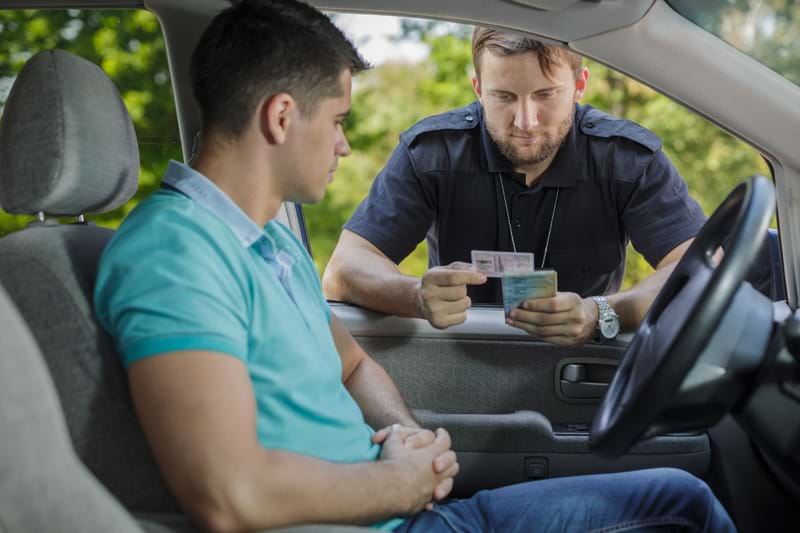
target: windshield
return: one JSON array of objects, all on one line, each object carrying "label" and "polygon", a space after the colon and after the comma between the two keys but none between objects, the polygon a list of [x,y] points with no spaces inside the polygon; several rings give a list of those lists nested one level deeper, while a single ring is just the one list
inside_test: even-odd
[{"label": "windshield", "polygon": [[800,85],[800,0],[711,0],[700,2],[696,0],[667,0],[677,12],[778,73],[795,84]]}]

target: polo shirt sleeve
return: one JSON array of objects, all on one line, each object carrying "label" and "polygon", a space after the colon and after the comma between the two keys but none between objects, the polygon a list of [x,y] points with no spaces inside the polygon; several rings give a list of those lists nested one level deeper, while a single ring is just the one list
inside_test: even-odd
[{"label": "polo shirt sleeve", "polygon": [[231,265],[227,265],[224,243],[214,242],[209,232],[195,221],[193,226],[179,231],[161,230],[154,224],[149,227],[154,231],[120,232],[106,251],[101,261],[95,292],[96,315],[101,323],[114,339],[126,367],[145,357],[180,350],[198,350],[220,352],[245,360],[247,356],[247,303],[241,286],[233,277]]},{"label": "polo shirt sleeve", "polygon": [[696,235],[705,222],[706,218],[698,202],[690,196],[685,182],[664,152],[659,149],[645,168],[627,200],[623,213],[623,221],[635,249],[643,255],[651,266],[655,267],[672,249]]},{"label": "polo shirt sleeve", "polygon": [[433,222],[435,214],[435,192],[430,184],[421,180],[415,168],[407,146],[402,140],[394,151],[386,165],[373,182],[369,194],[353,213],[344,228],[357,234],[369,241],[394,262],[398,263],[408,256],[425,237]]}]

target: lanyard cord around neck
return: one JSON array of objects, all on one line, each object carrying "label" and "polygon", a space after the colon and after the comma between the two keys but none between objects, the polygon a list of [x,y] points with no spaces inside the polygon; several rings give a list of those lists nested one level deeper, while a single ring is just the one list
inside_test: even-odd
[{"label": "lanyard cord around neck", "polygon": [[[511,222],[509,209],[507,203],[506,192],[504,187],[502,175],[498,172],[497,176],[501,187],[507,222],[510,237],[513,251],[516,253],[517,251]],[[540,269],[544,267],[550,241],[560,190],[560,188],[556,188],[556,194],[550,220],[545,245]]]}]

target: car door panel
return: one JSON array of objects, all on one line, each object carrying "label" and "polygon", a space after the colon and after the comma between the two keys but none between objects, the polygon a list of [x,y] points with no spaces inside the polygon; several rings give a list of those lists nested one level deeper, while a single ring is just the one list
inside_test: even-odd
[{"label": "car door panel", "polygon": [[[388,316],[345,304],[332,303],[331,307],[366,351],[382,365],[392,377],[417,418],[427,427],[446,427],[451,434],[462,468],[454,490],[455,496],[466,496],[480,489],[500,486],[532,479],[666,466],[680,467],[703,478],[708,471],[711,458],[708,438],[704,433],[663,436],[640,442],[625,456],[613,461],[592,455],[588,447],[588,432],[605,383],[613,374],[614,366],[624,353],[627,343],[621,340],[611,344],[588,344],[582,347],[563,347],[539,341],[504,324],[502,310],[490,308],[471,308],[466,324],[438,331],[423,320]],[[563,385],[587,385],[596,398],[568,397]]]}]

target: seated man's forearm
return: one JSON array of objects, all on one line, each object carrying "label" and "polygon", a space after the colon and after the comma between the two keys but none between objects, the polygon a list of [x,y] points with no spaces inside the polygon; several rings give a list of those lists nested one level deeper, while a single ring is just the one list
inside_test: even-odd
[{"label": "seated man's forearm", "polygon": [[[257,403],[248,369],[241,360],[226,354],[202,351],[182,351],[154,355],[135,362],[128,369],[131,392],[142,427],[166,481],[184,510],[206,529],[217,531],[256,530],[296,523],[319,522],[368,523],[411,512],[429,501],[418,501],[419,480],[413,476],[427,470],[407,468],[392,461],[344,463],[325,461],[280,449],[269,449],[259,441]],[[369,461],[370,444],[365,442],[359,454]],[[437,480],[428,480],[430,491]],[[362,438],[370,438],[365,427]]]},{"label": "seated man's forearm", "polygon": [[358,366],[345,383],[346,388],[359,405],[368,424],[376,430],[397,423],[407,427],[418,427],[419,423],[414,418],[402,398],[397,388],[385,370],[373,360],[367,356]]},{"label": "seated man's forearm", "polygon": [[238,461],[236,465],[226,465],[220,475],[208,483],[209,491],[192,490],[192,499],[183,498],[183,506],[206,528],[212,531],[251,531],[302,523],[334,523],[366,525],[411,512],[414,506],[407,494],[400,490],[402,471],[390,462],[382,461],[371,463],[335,464],[288,452],[261,448],[251,456]]}]

